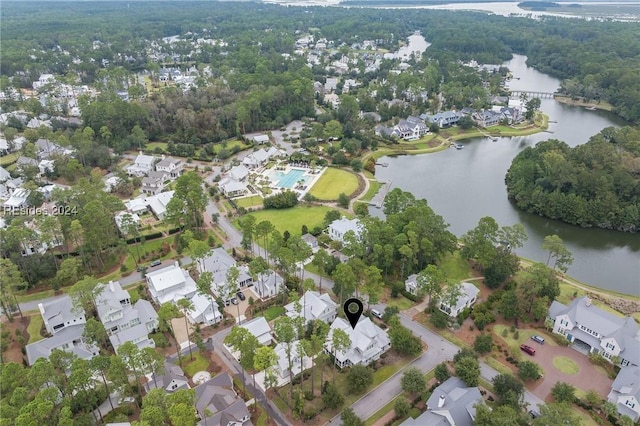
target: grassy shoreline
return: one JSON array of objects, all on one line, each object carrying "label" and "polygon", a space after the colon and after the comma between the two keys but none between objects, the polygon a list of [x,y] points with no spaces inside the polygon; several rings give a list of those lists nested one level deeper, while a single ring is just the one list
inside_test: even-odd
[{"label": "grassy shoreline", "polygon": [[606,101],[602,101],[598,103],[594,102],[587,102],[581,99],[574,100],[569,97],[563,96],[556,96],[554,99],[558,102],[564,104],[574,106],[589,108],[594,108],[597,110],[607,111],[609,112],[613,111],[614,107]]}]

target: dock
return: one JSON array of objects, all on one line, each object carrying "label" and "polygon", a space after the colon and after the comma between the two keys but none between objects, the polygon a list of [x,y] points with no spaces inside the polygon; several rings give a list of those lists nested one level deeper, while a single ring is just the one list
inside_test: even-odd
[{"label": "dock", "polygon": [[385,162],[379,163],[381,162],[377,162],[375,163],[377,166],[388,167],[389,163]]},{"label": "dock", "polygon": [[393,182],[390,181],[383,183],[382,187],[380,188],[376,194],[371,200],[369,203],[370,206],[373,206],[377,208],[381,208],[388,193],[390,189],[392,183]]}]

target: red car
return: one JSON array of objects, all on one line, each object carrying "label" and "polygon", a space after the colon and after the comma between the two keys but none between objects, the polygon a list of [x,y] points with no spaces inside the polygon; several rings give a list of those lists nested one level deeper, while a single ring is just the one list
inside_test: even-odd
[{"label": "red car", "polygon": [[524,344],[520,346],[520,349],[530,355],[535,355],[536,351],[533,347],[526,345],[524,345]]}]

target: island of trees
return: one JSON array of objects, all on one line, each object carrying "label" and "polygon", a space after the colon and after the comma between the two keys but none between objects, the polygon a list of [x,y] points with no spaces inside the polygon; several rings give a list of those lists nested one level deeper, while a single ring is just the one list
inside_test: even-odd
[{"label": "island of trees", "polygon": [[586,144],[571,148],[566,143],[553,139],[525,149],[514,159],[506,177],[508,194],[518,207],[529,212],[583,227],[597,227],[632,232],[640,231],[640,133],[636,128],[625,127],[619,129],[607,128],[591,138]]}]

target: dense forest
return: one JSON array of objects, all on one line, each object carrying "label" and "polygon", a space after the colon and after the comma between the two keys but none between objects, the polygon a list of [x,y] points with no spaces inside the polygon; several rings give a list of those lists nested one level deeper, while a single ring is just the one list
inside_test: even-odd
[{"label": "dense forest", "polygon": [[588,143],[572,148],[559,140],[549,140],[527,148],[516,156],[506,176],[506,182],[509,196],[518,207],[530,212],[584,227],[597,227],[634,232],[640,231],[640,131],[629,126],[619,129],[607,128],[591,138]]},{"label": "dense forest", "polygon": [[[224,122],[224,115],[240,113],[245,129],[266,128],[289,118],[296,118],[309,113],[311,106],[309,98],[314,71],[294,59],[282,61],[281,53],[292,53],[295,35],[312,30],[316,36],[335,41],[337,47],[366,39],[380,40],[382,46],[393,49],[409,34],[419,29],[432,44],[427,54],[441,64],[454,60],[475,59],[482,63],[501,63],[515,53],[528,55],[528,64],[564,80],[561,90],[570,96],[609,101],[620,116],[632,122],[640,122],[640,43],[637,23],[594,22],[577,19],[546,18],[540,22],[525,18],[508,18],[477,13],[428,10],[414,10],[409,14],[402,10],[315,8],[284,8],[280,6],[251,3],[206,3],[196,2],[162,3],[161,8],[152,2],[114,3],[71,3],[52,9],[49,3],[6,2],[3,6],[3,59],[0,72],[3,76],[18,76],[19,84],[27,88],[42,71],[65,75],[72,70],[89,84],[105,76],[99,62],[104,58],[130,71],[152,69],[152,63],[145,50],[145,41],[192,32],[195,36],[204,32],[226,41],[228,46],[206,46],[194,57],[182,56],[181,64],[192,61],[211,65],[215,74],[228,76],[228,69],[241,70],[237,79],[228,80],[232,98],[242,92],[243,106],[231,104],[217,113],[216,123]],[[84,60],[78,64],[72,63],[74,56]],[[291,105],[291,97],[299,98],[295,105]],[[241,129],[223,129],[227,134]],[[1,85],[8,85],[8,79],[2,78]],[[91,46],[96,39],[102,43],[98,46]],[[365,78],[385,77],[383,73]],[[291,83],[298,88],[293,91],[289,90]],[[262,96],[269,86],[269,96]]]}]

